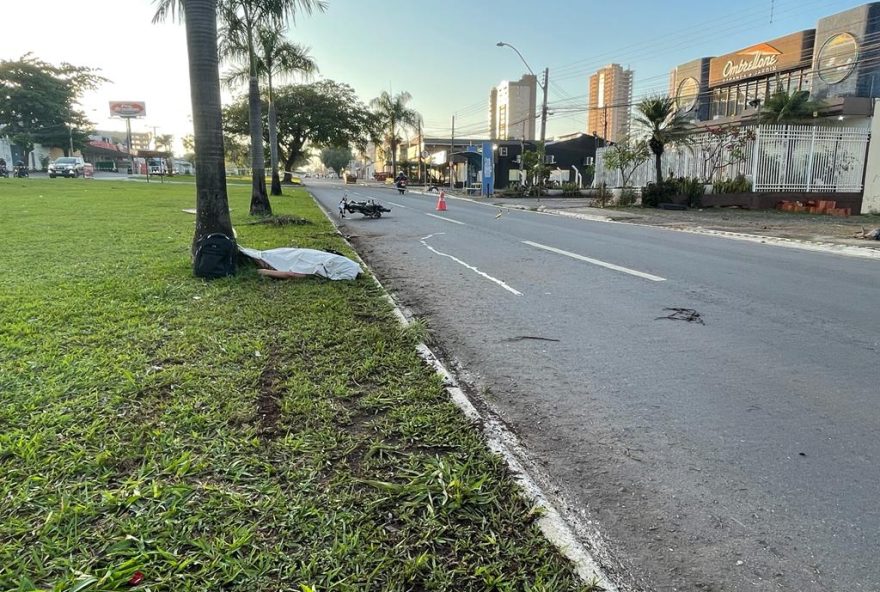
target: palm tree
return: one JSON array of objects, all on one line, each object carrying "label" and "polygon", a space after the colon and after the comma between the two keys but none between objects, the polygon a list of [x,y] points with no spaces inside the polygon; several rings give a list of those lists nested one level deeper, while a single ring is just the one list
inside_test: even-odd
[{"label": "palm tree", "polygon": [[382,95],[370,101],[370,107],[374,110],[381,121],[383,127],[387,127],[388,131],[385,137],[390,146],[392,163],[392,177],[397,175],[396,151],[401,139],[397,134],[398,126],[414,128],[420,124],[421,117],[417,111],[406,106],[412,98],[409,92],[403,91],[393,96],[389,93],[383,91]]},{"label": "palm tree", "polygon": [[155,143],[157,150],[160,146],[168,150],[166,151],[171,151],[173,142],[174,136],[170,134],[164,134],[155,136]]},{"label": "palm tree", "polygon": [[636,106],[637,115],[635,121],[645,127],[649,133],[648,144],[651,151],[655,155],[656,178],[658,184],[662,183],[663,179],[661,158],[666,145],[685,140],[691,128],[689,121],[677,110],[675,99],[667,96],[656,96],[643,98]]},{"label": "palm tree", "polygon": [[781,88],[767,99],[759,115],[759,123],[766,124],[784,124],[803,123],[812,120],[818,112],[824,108],[824,103],[811,100],[808,91],[794,91],[790,93]]},{"label": "palm tree", "polygon": [[224,25],[224,33],[229,37],[224,41],[230,47],[245,47],[249,69],[249,81],[248,90],[252,169],[252,190],[250,210],[251,215],[271,215],[271,207],[266,190],[265,179],[265,160],[263,149],[261,106],[258,80],[257,57],[257,32],[260,28],[281,29],[289,22],[293,20],[300,9],[310,15],[313,10],[323,11],[326,7],[326,0],[219,0],[220,18]]},{"label": "palm tree", "polygon": [[193,254],[201,238],[213,233],[222,233],[232,237],[233,233],[228,204],[222,129],[221,102],[217,40],[217,0],[156,0],[157,11],[152,22],[164,21],[168,17],[182,17],[185,9],[187,14],[186,25],[196,160],[196,223],[192,248]]},{"label": "palm tree", "polygon": [[[282,194],[278,167],[277,113],[274,101],[273,77],[280,77],[297,73],[310,76],[318,71],[317,63],[309,54],[309,48],[284,40],[284,29],[271,29],[260,26],[256,34],[258,49],[256,57],[258,75],[267,81],[269,113],[269,135],[272,178],[270,194],[274,196]],[[231,72],[225,79],[228,84],[233,85],[249,80],[249,66],[246,62],[243,66]],[[247,47],[236,47],[235,51],[229,52],[230,56],[247,56]]]}]

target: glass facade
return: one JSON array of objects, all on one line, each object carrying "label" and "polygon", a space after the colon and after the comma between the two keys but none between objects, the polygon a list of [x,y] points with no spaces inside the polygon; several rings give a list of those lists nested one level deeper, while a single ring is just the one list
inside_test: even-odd
[{"label": "glass facade", "polygon": [[718,117],[728,117],[741,114],[748,109],[752,109],[748,103],[758,99],[762,104],[780,88],[789,93],[802,90],[810,91],[812,84],[812,68],[804,68],[784,73],[778,73],[752,80],[743,81],[725,86],[717,87],[711,90],[710,119]]}]

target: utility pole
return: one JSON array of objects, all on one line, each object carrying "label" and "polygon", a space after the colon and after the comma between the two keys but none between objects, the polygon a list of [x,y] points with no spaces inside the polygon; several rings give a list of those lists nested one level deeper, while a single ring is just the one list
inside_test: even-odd
[{"label": "utility pole", "polygon": [[544,75],[544,79],[542,87],[543,93],[543,98],[541,114],[541,135],[540,133],[541,142],[544,143],[546,135],[546,124],[548,109],[547,105],[548,101],[549,68],[545,68]]},{"label": "utility pole", "polygon": [[127,142],[127,147],[129,152],[129,156],[130,174],[136,174],[135,168],[134,155],[132,145],[131,116],[125,118],[126,122]]},{"label": "utility pole", "polygon": [[452,119],[452,131],[450,144],[449,161],[449,175],[450,189],[454,189],[454,183],[453,174],[454,170],[453,155],[454,148],[455,130],[455,117],[453,114]]},{"label": "utility pole", "polygon": [[524,186],[523,174],[524,148],[524,140],[526,133],[527,120],[523,122],[523,131],[521,137],[521,149],[519,163],[519,181],[521,186]]},{"label": "utility pole", "polygon": [[604,148],[607,144],[607,110],[608,108],[607,101],[603,107],[603,141],[602,145]]},{"label": "utility pole", "polygon": [[422,144],[423,146],[421,127],[421,118],[419,118],[418,123],[418,146],[419,164],[419,168],[418,172],[419,182],[421,182],[422,178],[422,170],[423,164],[422,149],[423,151]]}]

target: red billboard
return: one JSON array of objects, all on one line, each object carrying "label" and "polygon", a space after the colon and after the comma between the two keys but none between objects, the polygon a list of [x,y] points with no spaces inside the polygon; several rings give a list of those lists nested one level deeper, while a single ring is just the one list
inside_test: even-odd
[{"label": "red billboard", "polygon": [[111,117],[118,117],[129,118],[144,117],[146,114],[145,102],[139,101],[110,101],[109,105],[110,109]]}]

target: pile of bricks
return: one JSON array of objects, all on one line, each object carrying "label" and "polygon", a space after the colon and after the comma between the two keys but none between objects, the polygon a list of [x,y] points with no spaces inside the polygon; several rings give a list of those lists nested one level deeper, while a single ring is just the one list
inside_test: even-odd
[{"label": "pile of bricks", "polygon": [[776,209],[783,211],[792,212],[818,214],[845,217],[851,216],[851,208],[838,208],[836,201],[826,200],[809,200],[804,202],[798,201],[783,201],[776,203]]}]

